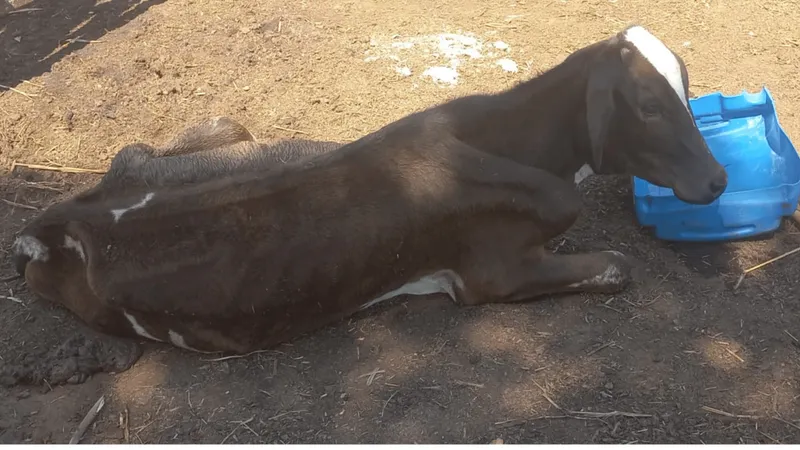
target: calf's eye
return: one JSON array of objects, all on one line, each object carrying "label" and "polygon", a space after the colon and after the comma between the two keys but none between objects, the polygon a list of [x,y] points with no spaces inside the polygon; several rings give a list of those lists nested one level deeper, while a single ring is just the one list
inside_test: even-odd
[{"label": "calf's eye", "polygon": [[661,115],[661,108],[659,104],[655,103],[645,103],[641,108],[642,114],[647,118],[652,118]]}]

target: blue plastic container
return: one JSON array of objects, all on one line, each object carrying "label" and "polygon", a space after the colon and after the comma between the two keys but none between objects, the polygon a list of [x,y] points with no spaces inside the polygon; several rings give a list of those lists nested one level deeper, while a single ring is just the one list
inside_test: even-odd
[{"label": "blue plastic container", "polygon": [[751,237],[771,232],[779,228],[782,217],[792,215],[796,209],[800,195],[800,157],[779,123],[772,97],[765,87],[759,92],[730,96],[714,93],[690,100],[695,120],[713,155],[727,169],[729,185],[723,195],[710,205],[690,205],[676,198],[672,190],[655,186],[641,179],[633,177],[633,190],[636,215],[640,225],[654,228],[656,237],[664,240],[706,242],[733,240]]}]

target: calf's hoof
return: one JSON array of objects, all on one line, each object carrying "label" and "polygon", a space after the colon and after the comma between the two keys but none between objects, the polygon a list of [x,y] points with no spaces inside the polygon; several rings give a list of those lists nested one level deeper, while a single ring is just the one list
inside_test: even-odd
[{"label": "calf's hoof", "polygon": [[10,386],[22,384],[35,385],[46,383],[50,385],[71,384],[82,384],[94,374],[100,372],[114,373],[126,371],[141,357],[141,347],[133,341],[91,333],[89,336],[80,334],[69,339],[53,350],[37,355],[26,355],[17,363],[0,367],[0,384]]},{"label": "calf's hoof", "polygon": [[582,281],[570,285],[570,287],[584,292],[603,293],[609,294],[621,292],[630,285],[633,279],[632,273],[633,269],[632,261],[628,257],[621,253],[616,251],[602,251],[592,255],[598,259],[596,260],[597,274],[590,277]]}]

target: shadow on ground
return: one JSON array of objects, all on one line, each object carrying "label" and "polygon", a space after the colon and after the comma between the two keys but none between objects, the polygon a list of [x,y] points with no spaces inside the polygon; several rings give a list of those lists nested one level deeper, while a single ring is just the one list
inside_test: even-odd
[{"label": "shadow on ground", "polygon": [[162,3],[167,0],[112,0],[108,1],[86,0],[65,0],[61,1],[34,0],[27,2],[15,2],[19,5],[16,9],[9,6],[0,9],[0,84],[11,87],[15,87],[25,81],[49,71],[52,66],[66,56],[85,47],[91,42],[100,40],[105,34],[126,24],[154,5]]}]

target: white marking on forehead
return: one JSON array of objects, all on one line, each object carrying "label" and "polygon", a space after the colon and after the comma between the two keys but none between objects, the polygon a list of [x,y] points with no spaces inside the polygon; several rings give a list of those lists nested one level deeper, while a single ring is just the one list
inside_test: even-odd
[{"label": "white marking on forehead", "polygon": [[163,342],[160,340],[153,336],[143,327],[139,323],[136,318],[125,311],[122,312],[126,318],[130,323],[135,331],[138,335],[158,342]]},{"label": "white marking on forehead", "polygon": [[657,38],[641,26],[636,26],[627,30],[624,35],[625,40],[633,45],[640,53],[668,82],[673,89],[677,94],[684,106],[688,107],[680,65],[676,57],[662,41]]},{"label": "white marking on forehead", "polygon": [[574,175],[574,182],[576,186],[580,184],[584,180],[590,176],[594,174],[592,168],[588,164],[584,164]]},{"label": "white marking on forehead", "polygon": [[143,208],[154,196],[152,192],[145,195],[143,199],[139,202],[127,208],[119,209],[114,209],[110,211],[114,217],[114,223],[118,222],[124,214],[130,211]]},{"label": "white marking on forehead", "polygon": [[78,254],[82,261],[86,262],[86,259],[83,247],[80,241],[77,240],[68,235],[65,235],[64,242],[64,247],[73,250]]},{"label": "white marking on forehead", "polygon": [[13,245],[13,249],[15,253],[26,255],[31,258],[31,260],[46,262],[49,258],[48,248],[38,239],[32,236],[26,235],[22,235],[16,239]]}]

